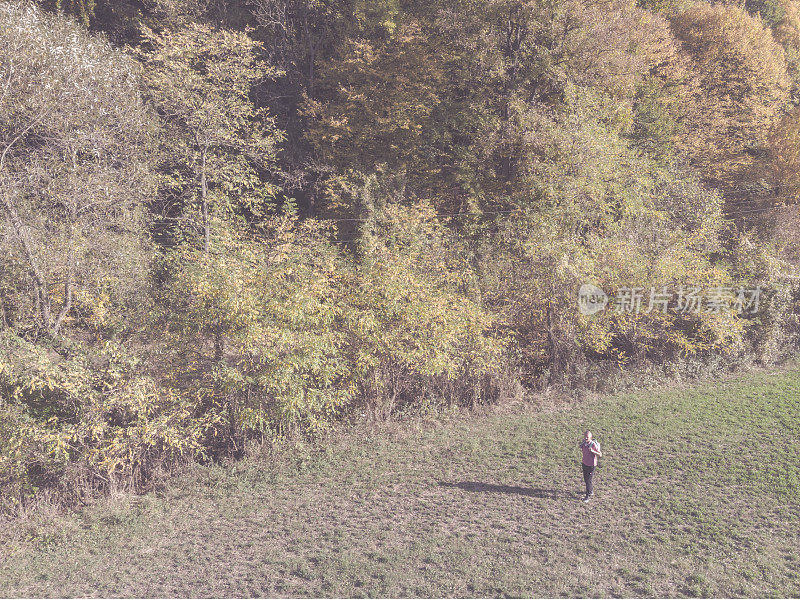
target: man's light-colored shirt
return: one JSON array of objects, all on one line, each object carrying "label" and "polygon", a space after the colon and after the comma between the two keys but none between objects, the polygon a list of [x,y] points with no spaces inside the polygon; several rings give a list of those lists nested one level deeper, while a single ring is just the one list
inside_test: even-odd
[{"label": "man's light-colored shirt", "polygon": [[583,441],[580,446],[583,456],[582,463],[587,466],[597,466],[597,455],[591,451],[592,447],[595,451],[600,451],[600,445],[595,441],[593,440],[590,442]]}]

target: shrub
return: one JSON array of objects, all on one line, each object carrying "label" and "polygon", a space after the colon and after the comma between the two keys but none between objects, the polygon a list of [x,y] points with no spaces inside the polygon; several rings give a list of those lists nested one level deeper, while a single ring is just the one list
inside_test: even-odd
[{"label": "shrub", "polygon": [[160,467],[204,455],[201,440],[213,422],[213,415],[196,415],[197,399],[161,388],[141,371],[137,360],[126,355],[122,348],[109,343],[97,351],[86,352],[71,344],[33,345],[9,331],[0,334],[0,469],[0,489],[6,509],[20,505],[41,486],[60,487],[65,498],[82,499],[98,490],[142,488]]}]

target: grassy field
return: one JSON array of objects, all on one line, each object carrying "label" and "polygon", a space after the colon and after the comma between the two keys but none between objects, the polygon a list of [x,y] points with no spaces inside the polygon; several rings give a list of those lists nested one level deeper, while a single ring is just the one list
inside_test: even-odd
[{"label": "grassy field", "polygon": [[[782,372],[752,374],[689,388],[609,396],[558,409],[552,406],[510,408],[483,416],[467,415],[357,431],[337,437],[325,450],[308,450],[247,460],[233,468],[196,468],[159,492],[140,497],[119,497],[85,509],[81,514],[21,521],[0,532],[0,597],[318,597],[800,597],[800,369]],[[592,428],[605,453],[592,502],[583,505],[577,444],[585,427]]]}]

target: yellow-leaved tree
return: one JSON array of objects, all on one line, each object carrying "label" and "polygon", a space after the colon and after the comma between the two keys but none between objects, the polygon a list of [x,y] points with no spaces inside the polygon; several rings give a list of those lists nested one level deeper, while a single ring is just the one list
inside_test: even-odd
[{"label": "yellow-leaved tree", "polygon": [[741,8],[731,5],[698,3],[672,17],[672,30],[692,64],[689,68],[698,72],[699,84],[687,104],[686,133],[680,146],[700,169],[706,181],[729,192],[759,188],[759,182],[754,180],[754,169],[765,152],[768,133],[787,107],[791,82],[787,72],[785,52],[759,18],[752,16]]}]

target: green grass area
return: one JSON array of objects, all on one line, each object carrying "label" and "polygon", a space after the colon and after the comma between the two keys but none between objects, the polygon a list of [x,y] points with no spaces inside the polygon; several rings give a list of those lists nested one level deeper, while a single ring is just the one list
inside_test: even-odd
[{"label": "green grass area", "polygon": [[[196,468],[157,493],[103,502],[76,515],[21,521],[1,532],[0,597],[377,597],[800,597],[800,373],[796,366],[784,372],[751,374],[683,389],[630,393],[582,402],[565,408],[539,406],[373,428],[363,427],[336,437],[324,448],[250,459],[231,468]],[[596,480],[596,498],[586,505],[579,501],[582,485],[577,444],[586,427],[591,427],[605,452]]]}]

